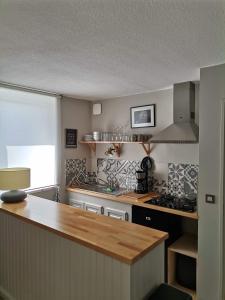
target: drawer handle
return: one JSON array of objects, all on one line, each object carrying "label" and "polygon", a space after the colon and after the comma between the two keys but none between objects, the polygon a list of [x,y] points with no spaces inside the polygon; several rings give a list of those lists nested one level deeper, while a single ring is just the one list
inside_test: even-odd
[{"label": "drawer handle", "polygon": [[146,215],[146,220],[149,221],[151,221],[151,217],[147,216]]},{"label": "drawer handle", "polygon": [[119,220],[122,220],[122,216],[111,213],[109,213],[108,216]]}]

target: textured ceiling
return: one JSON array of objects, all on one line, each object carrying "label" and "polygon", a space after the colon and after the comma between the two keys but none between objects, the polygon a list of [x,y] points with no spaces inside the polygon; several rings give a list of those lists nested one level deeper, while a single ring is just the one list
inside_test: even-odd
[{"label": "textured ceiling", "polygon": [[217,64],[225,62],[225,1],[209,0],[79,0],[0,0],[0,81],[27,86],[85,99],[102,99],[142,93],[167,87],[176,82],[199,79],[199,67]]}]

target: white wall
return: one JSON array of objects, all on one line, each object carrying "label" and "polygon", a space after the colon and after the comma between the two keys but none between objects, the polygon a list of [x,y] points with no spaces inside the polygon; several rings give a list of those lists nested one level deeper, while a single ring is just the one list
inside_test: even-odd
[{"label": "white wall", "polygon": [[[102,131],[112,131],[113,127],[118,126],[126,126],[126,132],[131,133],[150,134],[155,135],[173,122],[173,89],[168,89],[149,93],[130,96],[102,101],[102,115],[92,117],[92,129]],[[155,173],[156,177],[166,179],[167,175],[168,162],[181,163],[191,163],[198,164],[198,144],[154,144],[151,156],[155,161],[156,168]],[[149,128],[131,129],[130,126],[130,107],[143,105],[147,105],[150,104],[156,104],[156,127]],[[146,155],[140,145],[123,145],[121,159],[132,160],[141,160]],[[108,145],[97,145],[96,157],[105,157],[104,153],[106,150]],[[198,111],[198,86],[197,84],[196,93],[196,107]],[[95,157],[92,154],[93,162]],[[93,167],[95,167],[94,161],[93,163]]]},{"label": "white wall", "polygon": [[[199,207],[199,250],[198,283],[198,292],[199,296],[198,300],[221,300],[222,298],[219,292],[220,282],[219,271],[223,261],[220,261],[220,208],[223,200],[220,194],[220,174],[221,170],[220,149],[221,138],[220,134],[221,122],[221,115],[222,101],[225,97],[225,63],[223,65],[205,68],[201,69],[200,86],[199,124],[200,128],[199,161],[200,166],[199,181],[199,199],[198,203]],[[214,194],[216,197],[216,204],[209,204],[205,203],[205,194]]]},{"label": "white wall", "polygon": [[[91,105],[89,101],[80,100],[67,98],[63,97],[61,101],[61,123],[62,139],[61,137],[62,142],[61,155],[62,168],[61,189],[62,193],[61,198],[63,202],[64,197],[64,193],[63,193],[65,185],[65,163],[66,159],[73,159],[77,158],[78,159],[87,158],[87,163],[90,164],[90,152],[88,146],[79,144],[79,142],[84,134],[91,132]],[[76,149],[71,149],[65,148],[65,129],[68,128],[78,129],[78,146]]]}]

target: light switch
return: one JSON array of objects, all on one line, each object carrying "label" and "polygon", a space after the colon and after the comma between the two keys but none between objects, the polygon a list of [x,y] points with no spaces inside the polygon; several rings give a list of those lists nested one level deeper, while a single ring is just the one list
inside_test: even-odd
[{"label": "light switch", "polygon": [[215,202],[215,195],[207,194],[206,193],[205,200],[206,203],[214,204]]}]

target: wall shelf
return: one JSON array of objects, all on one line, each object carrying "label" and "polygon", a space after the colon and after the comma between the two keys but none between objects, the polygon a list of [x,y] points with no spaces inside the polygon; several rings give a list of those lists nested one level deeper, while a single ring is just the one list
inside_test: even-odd
[{"label": "wall shelf", "polygon": [[111,144],[113,145],[117,156],[120,157],[122,145],[125,144],[137,144],[141,145],[144,150],[146,154],[146,155],[150,155],[151,151],[150,144],[150,142],[135,142],[117,141],[80,141],[81,144],[87,144],[91,150],[95,153],[96,153],[96,144]]}]

